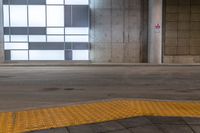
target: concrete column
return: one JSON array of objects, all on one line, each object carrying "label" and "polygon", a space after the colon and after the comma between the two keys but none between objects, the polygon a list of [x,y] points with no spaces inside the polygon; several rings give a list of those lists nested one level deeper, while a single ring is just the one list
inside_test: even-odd
[{"label": "concrete column", "polygon": [[[149,8],[148,31],[148,62],[150,63],[157,64],[161,64],[162,62],[162,25],[163,7],[163,0],[149,0]],[[160,29],[159,27],[160,24]]]},{"label": "concrete column", "polygon": [[3,63],[4,61],[4,50],[3,37],[4,39],[3,34],[3,2],[2,1],[4,0],[0,0],[0,63]]}]

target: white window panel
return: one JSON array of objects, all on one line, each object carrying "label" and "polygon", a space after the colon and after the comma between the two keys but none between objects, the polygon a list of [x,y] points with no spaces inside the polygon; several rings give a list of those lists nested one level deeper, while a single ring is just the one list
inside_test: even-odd
[{"label": "white window panel", "polygon": [[46,42],[46,36],[44,35],[29,35],[29,42]]},{"label": "white window panel", "polygon": [[89,34],[89,28],[84,28],[86,27],[82,28],[84,27],[68,27],[66,28],[65,29],[65,34]]},{"label": "white window panel", "polygon": [[28,40],[28,36],[26,35],[11,35],[11,42],[27,42]]},{"label": "white window panel", "polygon": [[64,0],[46,0],[46,3],[49,4],[64,4]]},{"label": "white window panel", "polygon": [[9,42],[10,40],[10,36],[8,35],[4,35],[4,42]]},{"label": "white window panel", "polygon": [[11,5],[10,8],[10,16],[11,26],[20,27],[27,27],[27,6],[23,5]]},{"label": "white window panel", "polygon": [[47,36],[47,42],[64,42],[64,36]]},{"label": "white window panel", "polygon": [[64,60],[64,50],[30,50],[29,52],[29,56],[30,60]]},{"label": "white window panel", "polygon": [[11,60],[28,60],[28,51],[26,50],[11,50]]},{"label": "white window panel", "polygon": [[12,50],[16,49],[14,50],[20,49],[24,49],[28,50],[28,43],[5,43],[5,50],[11,50],[14,49]]},{"label": "white window panel", "polygon": [[86,36],[81,35],[83,36],[65,36],[65,41],[68,42],[89,42],[89,38],[87,34],[87,36],[85,35]]},{"label": "white window panel", "polygon": [[73,50],[72,53],[72,60],[89,60],[89,51],[87,50]]},{"label": "white window panel", "polygon": [[65,0],[65,4],[68,5],[88,5],[89,4],[89,0]]},{"label": "white window panel", "polygon": [[45,27],[46,25],[45,9],[45,6],[43,5],[30,5],[32,6],[28,6],[29,26],[32,27]]},{"label": "white window panel", "polygon": [[47,34],[64,34],[64,28],[47,28]]},{"label": "white window panel", "polygon": [[48,4],[47,9],[47,26],[64,26],[64,6],[49,6]]},{"label": "white window panel", "polygon": [[9,17],[9,6],[7,5],[3,5],[3,9],[4,21],[4,25],[5,27],[9,27],[9,22],[10,24]]}]

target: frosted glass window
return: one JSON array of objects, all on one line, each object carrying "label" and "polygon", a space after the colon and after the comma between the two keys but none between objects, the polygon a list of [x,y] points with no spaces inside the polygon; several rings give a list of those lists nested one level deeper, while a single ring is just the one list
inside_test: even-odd
[{"label": "frosted glass window", "polygon": [[4,35],[4,40],[5,42],[9,42],[10,40],[9,35]]},{"label": "frosted glass window", "polygon": [[11,5],[10,8],[10,16],[11,26],[20,27],[27,27],[27,6],[21,5]]},{"label": "frosted glass window", "polygon": [[30,5],[32,6],[28,6],[28,10],[29,16],[28,15],[29,21],[29,26],[32,27],[44,27],[46,26],[46,22],[45,19],[46,21],[45,17],[46,19],[45,14],[45,6],[43,5]]},{"label": "frosted glass window", "polygon": [[77,27],[76,29],[76,27],[70,28],[72,27],[69,27],[65,28],[65,33],[68,34],[89,34],[89,28],[81,28]]},{"label": "frosted glass window", "polygon": [[29,53],[30,60],[64,60],[64,50],[30,50]]},{"label": "frosted glass window", "polygon": [[46,42],[46,36],[44,35],[29,35],[29,42]]},{"label": "frosted glass window", "polygon": [[49,4],[64,4],[64,0],[46,0],[46,3]]},{"label": "frosted glass window", "polygon": [[4,15],[3,13],[4,17],[4,25],[5,27],[9,27],[9,6],[8,5],[4,5],[3,7],[3,11]]},{"label": "frosted glass window", "polygon": [[64,6],[47,6],[47,26],[64,26]]},{"label": "frosted glass window", "polygon": [[6,50],[19,49],[28,49],[28,43],[5,43],[5,48]]},{"label": "frosted glass window", "polygon": [[64,34],[64,28],[47,28],[47,34]]},{"label": "frosted glass window", "polygon": [[88,5],[89,4],[89,0],[65,0],[65,4],[70,5]]},{"label": "frosted glass window", "polygon": [[72,60],[89,60],[89,51],[87,50],[73,50],[72,53]]},{"label": "frosted glass window", "polygon": [[65,36],[65,41],[68,42],[88,42],[89,41],[89,37],[87,36],[81,35],[83,36]]},{"label": "frosted glass window", "polygon": [[28,60],[28,51],[26,50],[12,50],[11,53],[11,60]]},{"label": "frosted glass window", "polygon": [[47,36],[47,42],[64,42],[64,36]]},{"label": "frosted glass window", "polygon": [[11,35],[11,42],[27,42],[28,40],[28,36],[26,35]]}]

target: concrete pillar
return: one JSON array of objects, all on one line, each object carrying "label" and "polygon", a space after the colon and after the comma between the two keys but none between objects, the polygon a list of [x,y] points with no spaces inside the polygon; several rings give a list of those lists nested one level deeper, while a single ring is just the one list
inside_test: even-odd
[{"label": "concrete pillar", "polygon": [[[162,25],[163,7],[163,0],[149,0],[149,8],[148,31],[148,62],[150,63],[157,64],[161,64],[162,62]],[[160,29],[159,27],[160,25]]]},{"label": "concrete pillar", "polygon": [[3,2],[2,1],[4,0],[0,0],[0,63],[4,62],[4,50],[3,37],[4,39],[3,34]]}]

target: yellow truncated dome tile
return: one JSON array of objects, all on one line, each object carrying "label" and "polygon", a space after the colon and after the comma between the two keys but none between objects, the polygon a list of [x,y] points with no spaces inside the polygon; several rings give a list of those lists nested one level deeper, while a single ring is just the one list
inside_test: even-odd
[{"label": "yellow truncated dome tile", "polygon": [[200,117],[200,102],[172,102],[168,101],[166,102],[162,101],[132,100],[125,100],[114,100],[99,102],[90,103],[60,107],[51,108],[47,108],[28,110],[16,112],[0,113],[0,133],[18,133],[39,130],[46,129],[63,127],[72,126],[95,123],[108,121],[141,116],[156,116],[179,117]]}]

